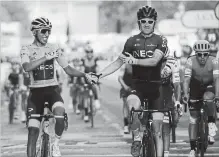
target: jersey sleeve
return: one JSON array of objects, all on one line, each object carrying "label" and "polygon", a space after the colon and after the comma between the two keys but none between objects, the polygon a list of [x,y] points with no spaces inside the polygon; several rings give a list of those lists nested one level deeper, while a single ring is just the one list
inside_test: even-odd
[{"label": "jersey sleeve", "polygon": [[185,77],[191,77],[192,75],[192,59],[190,58],[188,58],[186,63],[185,66],[185,75],[184,73]]},{"label": "jersey sleeve", "polygon": [[127,53],[129,53],[130,54],[132,50],[132,44],[131,39],[133,38],[129,38],[126,42],[124,46],[124,48],[122,52],[123,56],[124,55]]},{"label": "jersey sleeve", "polygon": [[68,65],[68,61],[67,57],[65,53],[62,49],[57,46],[56,46],[55,50],[56,48],[55,52],[56,50],[59,54],[59,57],[56,59],[59,65],[63,68],[67,67]]},{"label": "jersey sleeve", "polygon": [[177,61],[175,60],[174,64],[172,66],[172,79],[173,83],[180,83],[180,71],[179,73],[180,69],[179,71],[179,65]]},{"label": "jersey sleeve", "polygon": [[219,58],[216,58],[212,60],[213,66],[213,74],[214,78],[219,78]]},{"label": "jersey sleeve", "polygon": [[26,62],[30,62],[29,55],[29,51],[27,47],[25,46],[24,45],[21,49],[20,54],[21,60],[21,64],[25,63]]},{"label": "jersey sleeve", "polygon": [[160,39],[158,43],[157,48],[162,54],[163,55],[165,55],[166,54],[168,50],[167,41],[166,37],[162,36],[160,36]]}]

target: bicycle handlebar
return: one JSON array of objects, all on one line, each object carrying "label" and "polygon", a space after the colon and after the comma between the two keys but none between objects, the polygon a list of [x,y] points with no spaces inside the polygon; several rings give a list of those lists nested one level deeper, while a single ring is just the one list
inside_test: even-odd
[{"label": "bicycle handlebar", "polygon": [[32,114],[28,117],[31,118],[40,118],[44,117],[51,118],[64,118],[64,116],[60,116],[51,114],[39,115],[41,114]]},{"label": "bicycle handlebar", "polygon": [[190,99],[189,102],[194,103],[201,102],[205,102],[214,101],[211,99],[199,99],[193,100],[195,99]]},{"label": "bicycle handlebar", "polygon": [[155,112],[169,112],[170,110],[169,109],[165,109],[153,110],[143,110],[145,109],[141,110],[137,110],[133,109],[130,111],[137,112],[152,112],[150,113]]}]

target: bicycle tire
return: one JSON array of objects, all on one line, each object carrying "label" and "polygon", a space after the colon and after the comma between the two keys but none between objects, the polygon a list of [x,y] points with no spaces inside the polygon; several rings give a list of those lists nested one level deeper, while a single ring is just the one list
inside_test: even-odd
[{"label": "bicycle tire", "polygon": [[204,128],[205,130],[204,125],[204,117],[202,114],[200,122],[200,129],[199,127],[200,131],[200,138],[199,147],[201,155],[201,157],[204,157],[205,149],[205,133]]},{"label": "bicycle tire", "polygon": [[92,129],[94,126],[94,119],[93,106],[93,97],[91,96],[89,96],[90,112],[90,116],[91,124]]},{"label": "bicycle tire", "polygon": [[41,151],[41,156],[39,157],[50,157],[50,150],[49,135],[45,133],[42,135]]},{"label": "bicycle tire", "polygon": [[156,148],[153,134],[149,129],[148,132],[143,138],[143,142],[142,153],[143,157],[156,157]]}]

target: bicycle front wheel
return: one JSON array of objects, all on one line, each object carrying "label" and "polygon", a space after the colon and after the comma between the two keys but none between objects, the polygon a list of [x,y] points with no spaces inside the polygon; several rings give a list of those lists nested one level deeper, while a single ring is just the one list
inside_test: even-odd
[{"label": "bicycle front wheel", "polygon": [[93,99],[90,95],[89,101],[90,107],[90,114],[91,126],[93,129],[94,125],[94,118],[93,105]]},{"label": "bicycle front wheel", "polygon": [[39,157],[50,157],[50,150],[49,135],[45,133],[42,135],[41,151],[41,156]]},{"label": "bicycle front wheel", "polygon": [[154,140],[153,133],[149,130],[148,129],[148,134],[143,137],[143,144],[142,151],[143,157],[156,157],[156,149]]},{"label": "bicycle front wheel", "polygon": [[208,124],[206,118],[205,120],[203,114],[201,117],[200,125],[200,129],[199,127],[200,131],[200,140],[199,145],[201,156],[202,157],[204,157],[204,152],[205,154],[208,144]]}]

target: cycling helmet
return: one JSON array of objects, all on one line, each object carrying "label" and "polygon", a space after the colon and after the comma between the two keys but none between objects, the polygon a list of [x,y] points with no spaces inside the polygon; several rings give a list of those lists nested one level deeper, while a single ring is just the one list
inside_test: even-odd
[{"label": "cycling helmet", "polygon": [[85,47],[84,50],[86,53],[93,53],[93,51],[92,47],[88,45],[88,46]]},{"label": "cycling helmet", "polygon": [[140,20],[144,18],[154,18],[152,19],[157,20],[157,13],[155,9],[151,7],[147,6],[144,6],[138,10],[137,15],[138,20]]},{"label": "cycling helmet", "polygon": [[51,29],[52,28],[52,24],[51,23],[48,19],[43,17],[40,17],[35,19],[31,22],[31,26],[30,30],[33,31],[35,29],[46,28]]},{"label": "cycling helmet", "polygon": [[194,51],[199,51],[203,52],[206,51],[210,51],[211,47],[209,42],[206,40],[199,40],[196,42],[195,43],[193,47]]}]

